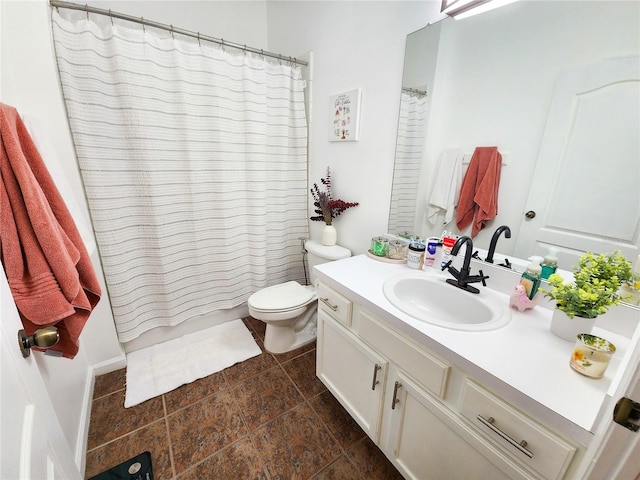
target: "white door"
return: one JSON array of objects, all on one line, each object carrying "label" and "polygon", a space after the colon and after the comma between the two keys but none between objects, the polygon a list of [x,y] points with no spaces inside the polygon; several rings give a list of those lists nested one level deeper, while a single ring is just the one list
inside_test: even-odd
[{"label": "white door", "polygon": [[558,246],[559,267],[570,270],[582,253],[588,251],[603,253],[619,249],[633,263],[640,252],[640,64],[637,56],[605,60],[596,64],[570,69],[561,74],[557,82],[529,194],[514,253],[515,257],[526,258],[534,254],[544,254],[548,246]]},{"label": "white door", "polygon": [[37,352],[27,358],[23,358],[18,345],[17,332],[22,326],[8,286],[4,271],[0,264],[0,319],[0,479],[11,480],[79,479],[83,477],[74,461],[72,451],[64,435],[51,403],[34,357],[41,354]]}]

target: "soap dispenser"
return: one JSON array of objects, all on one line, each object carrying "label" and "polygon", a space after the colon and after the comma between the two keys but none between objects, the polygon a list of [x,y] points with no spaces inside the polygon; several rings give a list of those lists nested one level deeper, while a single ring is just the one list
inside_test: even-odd
[{"label": "soap dispenser", "polygon": [[555,273],[557,266],[558,259],[557,258],[557,249],[554,247],[549,247],[548,252],[545,256],[541,264],[541,273],[540,275],[541,279],[548,279],[551,274]]},{"label": "soap dispenser", "polygon": [[525,271],[521,276],[520,283],[525,289],[528,298],[532,300],[537,292],[540,282],[540,277],[542,268],[540,264],[543,260],[543,257],[537,256],[533,256],[529,258],[530,262]]}]

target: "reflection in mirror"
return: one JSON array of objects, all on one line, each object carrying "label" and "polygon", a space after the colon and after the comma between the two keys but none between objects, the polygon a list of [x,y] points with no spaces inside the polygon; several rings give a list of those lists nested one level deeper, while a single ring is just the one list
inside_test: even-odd
[{"label": "reflection in mirror", "polygon": [[389,222],[389,231],[397,233],[413,232],[415,219],[415,205],[418,194],[420,175],[427,129],[428,85],[433,85],[440,28],[436,25],[426,27],[408,36],[406,43],[403,79],[398,127]]},{"label": "reflection in mirror", "polygon": [[[501,173],[497,216],[473,239],[474,245],[486,250],[496,228],[506,224],[512,229],[512,239],[500,239],[496,256],[499,261],[506,255],[517,260],[546,253],[546,246],[558,246],[560,268],[571,270],[575,257],[567,254],[589,248],[589,242],[568,247],[552,236],[542,242],[519,238],[527,219],[524,213],[536,209],[539,232],[545,228],[545,223],[559,218],[550,199],[562,200],[562,183],[549,198],[534,185],[556,182],[570,168],[580,175],[586,194],[597,196],[605,169],[608,183],[614,182],[617,175],[640,180],[640,168],[637,153],[616,154],[616,169],[606,170],[612,162],[600,153],[587,169],[579,160],[593,149],[580,147],[582,154],[565,161],[565,157],[543,158],[541,148],[553,131],[545,133],[558,79],[568,70],[601,63],[606,59],[625,57],[631,58],[640,54],[640,2],[610,1],[578,2],[566,1],[544,2],[532,1],[514,3],[490,12],[459,21],[448,18],[408,36],[403,85],[421,68],[427,73],[413,85],[428,92],[426,104],[426,132],[416,196],[411,206],[405,197],[402,219],[394,203],[408,176],[416,184],[416,177],[398,169],[394,176],[390,224],[390,233],[410,232],[421,237],[439,236],[444,229],[460,234],[469,234],[456,229],[455,221],[445,225],[440,218],[433,224],[426,217],[426,201],[432,189],[435,169],[445,149],[459,148],[467,158],[477,146],[496,145],[508,160]],[[607,242],[607,233],[601,228],[589,236],[599,238],[599,251],[611,251],[620,247],[630,261],[635,262],[639,251],[640,219],[631,218],[635,230],[628,240]],[[630,216],[638,216],[638,188],[631,188],[629,197],[612,199],[610,195],[602,195],[602,208],[630,211]],[[631,120],[636,123],[639,113],[636,101],[627,103]],[[577,201],[574,217],[590,217],[591,213]],[[637,95],[640,84],[639,78],[626,84]],[[418,39],[422,37],[423,54],[416,54]],[[540,210],[531,207],[533,200],[543,204]],[[637,134],[629,144],[638,144]],[[596,140],[606,146],[607,138]],[[556,230],[570,230],[561,224]]]}]

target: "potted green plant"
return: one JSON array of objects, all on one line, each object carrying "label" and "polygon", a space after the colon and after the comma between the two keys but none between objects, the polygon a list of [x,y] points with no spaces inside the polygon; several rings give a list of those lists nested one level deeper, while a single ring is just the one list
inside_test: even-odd
[{"label": "potted green plant", "polygon": [[336,231],[334,226],[332,225],[333,219],[337,217],[347,209],[353,207],[358,206],[359,202],[346,202],[342,200],[332,198],[331,183],[331,174],[330,167],[327,167],[327,176],[321,179],[321,184],[325,186],[325,191],[321,191],[317,183],[314,183],[311,193],[314,200],[314,211],[316,215],[309,218],[313,221],[325,221],[325,227],[321,240],[323,245],[334,245],[336,242]]},{"label": "potted green plant", "polygon": [[549,287],[542,289],[546,296],[552,299],[556,305],[551,327],[553,333],[570,341],[575,341],[577,333],[590,333],[597,317],[607,312],[609,306],[619,304],[622,298],[619,291],[622,283],[631,281],[632,277],[631,263],[618,251],[607,254],[596,254],[588,252],[581,256],[578,265],[574,267],[574,281],[567,283],[559,274],[552,274],[549,278]]}]

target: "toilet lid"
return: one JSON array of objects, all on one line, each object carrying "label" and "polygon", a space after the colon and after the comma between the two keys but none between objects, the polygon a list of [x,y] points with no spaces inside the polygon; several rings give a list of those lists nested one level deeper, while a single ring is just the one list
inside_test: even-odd
[{"label": "toilet lid", "polygon": [[251,307],[257,310],[272,311],[289,310],[305,304],[312,300],[315,294],[314,289],[306,288],[294,281],[284,283],[272,286],[263,289],[251,295],[248,301]]}]

